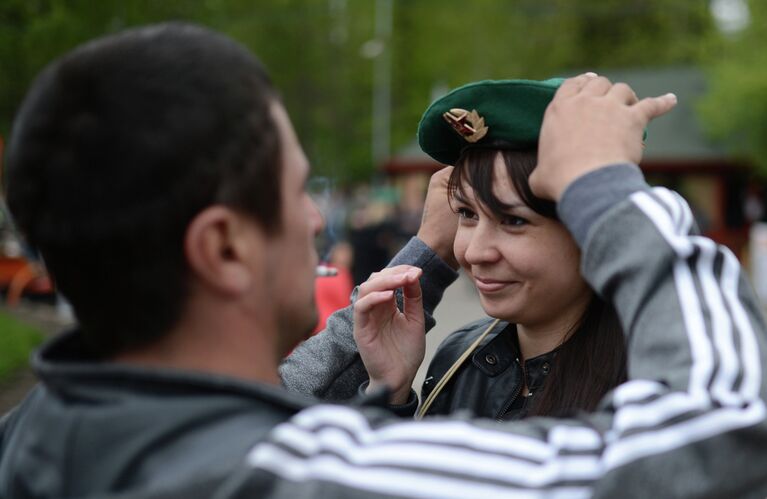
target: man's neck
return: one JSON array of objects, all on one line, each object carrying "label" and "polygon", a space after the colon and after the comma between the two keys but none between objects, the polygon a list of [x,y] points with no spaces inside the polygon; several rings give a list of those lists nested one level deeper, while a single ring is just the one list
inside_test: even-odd
[{"label": "man's neck", "polygon": [[262,331],[248,330],[249,324],[240,322],[234,317],[228,317],[217,314],[214,321],[196,314],[194,318],[183,320],[162,338],[147,346],[120,353],[113,358],[114,362],[150,367],[197,371],[275,385],[282,384],[278,374],[279,355],[273,342],[275,335]]}]

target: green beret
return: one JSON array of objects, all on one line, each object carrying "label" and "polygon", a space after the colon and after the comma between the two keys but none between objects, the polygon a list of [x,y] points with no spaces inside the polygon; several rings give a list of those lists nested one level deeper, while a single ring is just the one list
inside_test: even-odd
[{"label": "green beret", "polygon": [[439,162],[453,166],[464,148],[471,145],[484,146],[501,145],[522,150],[536,148],[545,110],[564,79],[554,78],[545,81],[523,80],[488,80],[471,83],[458,88],[432,103],[423,115],[418,128],[418,142],[423,151]]}]

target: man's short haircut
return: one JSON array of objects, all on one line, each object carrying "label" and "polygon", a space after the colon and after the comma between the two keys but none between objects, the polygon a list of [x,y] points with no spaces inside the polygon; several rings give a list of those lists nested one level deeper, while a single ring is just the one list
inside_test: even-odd
[{"label": "man's short haircut", "polygon": [[269,107],[278,98],[266,71],[248,50],[226,37],[194,25],[166,24],[122,32],[81,46],[48,66],[35,82],[18,113],[9,147],[6,191],[9,208],[29,243],[40,251],[60,291],[71,301],[87,342],[95,355],[108,355],[150,343],[176,324],[188,295],[188,269],[182,248],[186,227],[198,212],[218,202],[248,214],[269,233],[280,229],[280,143]]}]

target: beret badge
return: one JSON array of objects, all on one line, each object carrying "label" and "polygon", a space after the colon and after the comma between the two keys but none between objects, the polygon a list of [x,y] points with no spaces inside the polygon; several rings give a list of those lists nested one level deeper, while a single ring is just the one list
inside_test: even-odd
[{"label": "beret badge", "polygon": [[484,123],[484,119],[475,110],[469,111],[459,108],[453,108],[443,114],[443,119],[460,135],[468,142],[475,143],[482,139],[488,133],[488,128]]}]

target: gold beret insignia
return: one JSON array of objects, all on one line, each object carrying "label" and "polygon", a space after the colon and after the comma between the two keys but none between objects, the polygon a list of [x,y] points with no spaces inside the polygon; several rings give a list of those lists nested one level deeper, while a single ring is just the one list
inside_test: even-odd
[{"label": "gold beret insignia", "polygon": [[486,135],[488,131],[488,127],[484,125],[484,120],[475,110],[469,111],[458,108],[453,108],[447,112],[443,113],[443,117],[448,124],[460,135],[467,141],[471,143],[476,143]]}]

